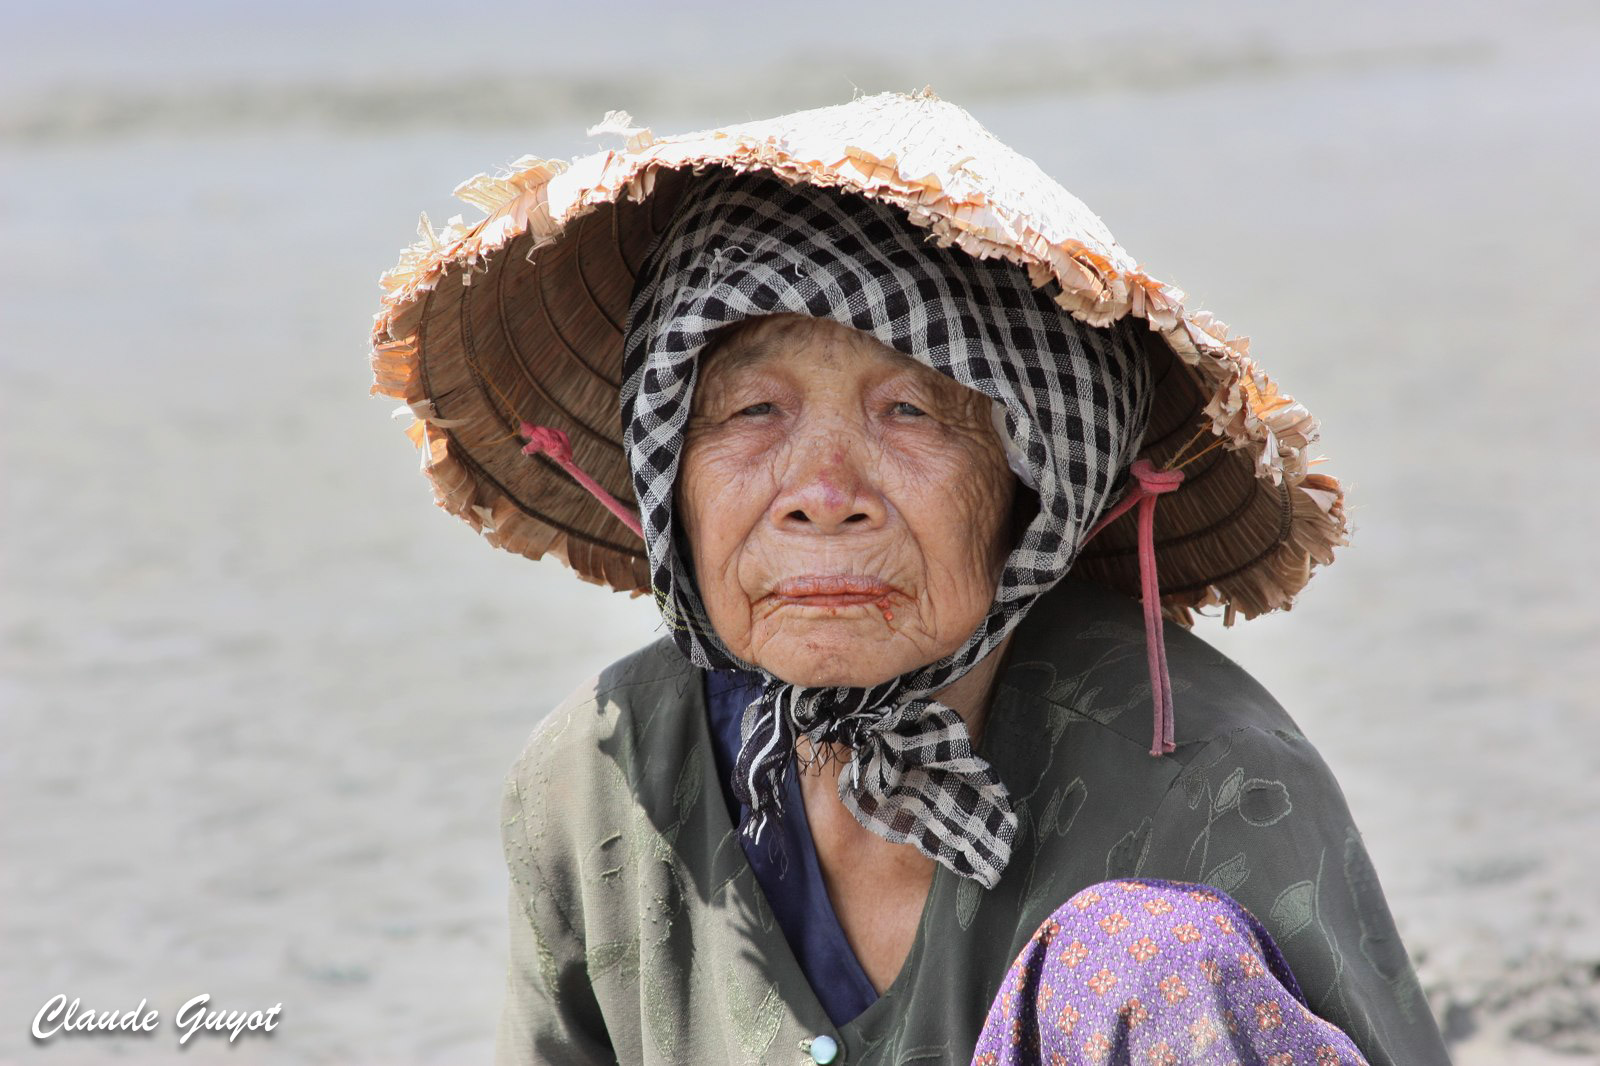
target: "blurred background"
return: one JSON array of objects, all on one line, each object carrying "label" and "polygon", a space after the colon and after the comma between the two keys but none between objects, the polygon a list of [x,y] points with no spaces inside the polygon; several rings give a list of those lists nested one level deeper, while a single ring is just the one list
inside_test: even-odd
[{"label": "blurred background", "polygon": [[[1087,201],[1142,265],[1245,334],[1272,375],[1323,419],[1325,468],[1347,480],[1356,537],[1289,614],[1198,630],[1260,678],[1293,713],[1340,777],[1458,1064],[1600,1062],[1600,592],[1594,308],[1600,273],[1600,8],[1588,0],[1090,5],[926,2],[916,5],[546,4],[103,2],[5,6],[0,23],[0,368],[0,1062],[166,1061],[179,1053],[170,1015],[201,991],[222,1007],[284,1007],[273,1037],[191,1041],[190,1063],[464,1063],[489,1059],[505,967],[505,875],[498,842],[500,778],[543,713],[602,665],[660,634],[654,608],[491,548],[436,507],[390,401],[369,397],[366,339],[379,287],[423,209],[442,224],[456,182],[527,153],[564,158],[615,144],[583,133],[613,107],[666,134],[930,84]],[[57,991],[104,1011],[151,1001],[165,1020],[154,1038],[28,1039],[31,1017]]]}]

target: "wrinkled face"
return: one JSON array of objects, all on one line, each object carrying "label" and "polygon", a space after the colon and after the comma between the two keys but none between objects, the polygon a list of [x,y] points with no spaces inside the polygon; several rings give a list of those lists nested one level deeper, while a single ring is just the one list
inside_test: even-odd
[{"label": "wrinkled face", "polygon": [[717,345],[700,367],[674,501],[710,621],[729,651],[792,684],[870,686],[932,662],[958,649],[988,613],[1008,551],[1009,514],[1016,483],[990,419],[991,400],[835,321],[785,314],[754,319]]}]

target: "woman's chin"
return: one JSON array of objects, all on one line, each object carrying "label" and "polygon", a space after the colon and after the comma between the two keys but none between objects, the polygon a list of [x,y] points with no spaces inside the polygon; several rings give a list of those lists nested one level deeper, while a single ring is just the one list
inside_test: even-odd
[{"label": "woman's chin", "polygon": [[835,623],[830,625],[790,627],[761,643],[759,653],[753,661],[785,682],[806,687],[872,687],[924,664],[908,643],[885,631],[881,622],[875,630]]},{"label": "woman's chin", "polygon": [[785,663],[765,667],[781,680],[798,686],[811,688],[836,687],[869,688],[892,678],[905,671],[897,670],[869,669],[865,664],[845,663],[835,660],[819,662],[807,661],[793,664]]}]

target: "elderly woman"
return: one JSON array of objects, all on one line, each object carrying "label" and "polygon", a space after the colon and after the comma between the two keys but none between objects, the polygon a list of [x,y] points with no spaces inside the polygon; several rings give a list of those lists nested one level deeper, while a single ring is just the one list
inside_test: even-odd
[{"label": "elderly woman", "polygon": [[[1182,429],[1199,414],[1166,417],[1181,374],[1154,324],[1163,289],[1125,298],[1124,314],[1073,314],[1063,276],[933,242],[909,209],[816,168],[804,135],[826,129],[859,155],[882,130],[948,142],[950,177],[1006,159],[966,115],[929,97],[881,97],[790,119],[783,136],[699,135],[697,156],[629,128],[629,149],[666,170],[710,163],[666,193],[625,166],[609,188],[592,170],[563,194],[549,168],[497,191],[486,223],[432,244],[402,275],[380,324],[379,385],[416,411],[441,502],[526,555],[556,550],[588,577],[652,591],[670,633],[583,685],[538,727],[508,781],[503,829],[512,878],[511,961],[498,1058],[510,1062],[1445,1062],[1442,1046],[1336,783],[1292,721],[1247,675],[1180,628],[1160,625],[1155,496],[1184,501]],[[610,214],[610,261],[628,267],[627,315],[588,335],[550,299],[552,278],[579,278],[592,308],[611,306],[595,239],[556,224],[558,204],[609,203],[625,187],[643,206]],[[1132,507],[1113,551],[1138,560],[1146,605],[1070,573],[1090,537]],[[580,412],[604,407],[609,379],[635,505],[606,488],[606,433]],[[1279,570],[1306,576],[1305,517],[1286,503],[1282,529],[1205,526],[1300,555]],[[614,516],[557,514],[578,484]],[[484,263],[470,290],[437,285],[450,268]],[[632,527],[643,543],[632,555],[597,532]],[[537,466],[539,494],[517,492],[518,462]],[[528,255],[492,254],[531,232]],[[621,360],[613,380],[599,355],[609,342]],[[1133,722],[1154,702],[1154,740]]]}]

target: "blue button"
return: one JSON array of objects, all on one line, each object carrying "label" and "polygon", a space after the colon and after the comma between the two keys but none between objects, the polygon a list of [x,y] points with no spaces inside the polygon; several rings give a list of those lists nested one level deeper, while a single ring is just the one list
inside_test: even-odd
[{"label": "blue button", "polygon": [[826,1066],[836,1061],[838,1054],[838,1045],[835,1039],[825,1034],[814,1037],[810,1043],[810,1054],[813,1061],[818,1066]]}]

